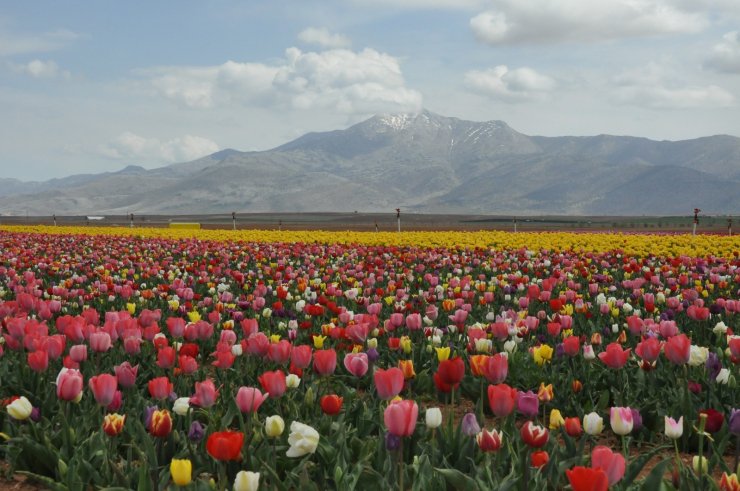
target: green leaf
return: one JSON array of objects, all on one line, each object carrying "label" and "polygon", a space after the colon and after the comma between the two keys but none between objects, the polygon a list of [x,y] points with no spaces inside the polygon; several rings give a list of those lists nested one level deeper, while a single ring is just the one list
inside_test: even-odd
[{"label": "green leaf", "polygon": [[151,485],[151,481],[149,475],[149,468],[147,462],[142,462],[139,471],[139,478],[138,482],[137,491],[153,491]]},{"label": "green leaf", "polygon": [[668,446],[659,446],[647,453],[642,454],[631,462],[627,468],[625,475],[622,481],[623,485],[626,486],[630,485],[634,481],[645,466],[655,455],[669,448]]},{"label": "green leaf", "polygon": [[649,475],[642,481],[642,485],[640,489],[644,491],[653,491],[660,488],[667,467],[670,463],[672,459],[665,459],[653,468]]},{"label": "green leaf", "polygon": [[444,477],[448,484],[459,490],[463,489],[468,490],[478,490],[479,488],[475,480],[456,469],[443,469],[434,467],[434,470],[439,473]]}]

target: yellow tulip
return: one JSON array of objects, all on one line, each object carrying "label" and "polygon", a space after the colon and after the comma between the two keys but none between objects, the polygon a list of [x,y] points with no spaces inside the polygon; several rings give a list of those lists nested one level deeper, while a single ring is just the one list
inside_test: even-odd
[{"label": "yellow tulip", "polygon": [[449,346],[445,347],[439,347],[435,348],[437,355],[438,361],[444,361],[449,359],[451,352],[451,350]]},{"label": "yellow tulip", "polygon": [[322,349],[324,345],[324,341],[326,340],[326,336],[322,335],[318,336],[314,336],[313,339],[314,348],[317,349]]},{"label": "yellow tulip", "polygon": [[552,358],[553,352],[554,352],[553,348],[546,344],[543,344],[533,350],[533,355],[535,363],[539,366],[542,366],[545,362],[549,362]]},{"label": "yellow tulip", "polygon": [[188,459],[172,459],[170,466],[170,471],[173,481],[179,486],[187,486],[192,481],[192,462]]},{"label": "yellow tulip", "polygon": [[201,320],[201,315],[196,311],[192,311],[187,313],[188,318],[190,322],[195,323]]}]

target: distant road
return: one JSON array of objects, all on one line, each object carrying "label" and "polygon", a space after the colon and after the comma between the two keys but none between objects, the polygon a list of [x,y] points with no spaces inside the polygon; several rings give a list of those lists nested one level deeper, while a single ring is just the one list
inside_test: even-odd
[{"label": "distant road", "polygon": [[[401,213],[401,230],[492,230],[521,231],[595,231],[670,233],[691,233],[693,217],[607,217],[559,216],[521,217],[489,215],[457,215],[407,214]],[[396,231],[398,225],[395,213],[236,213],[236,229],[332,230],[375,231]],[[231,213],[225,214],[197,215],[133,215],[134,227],[166,227],[172,222],[197,222],[207,229],[231,229],[234,224]],[[130,226],[132,217],[124,215],[110,216],[56,216],[57,225],[84,226]],[[728,234],[728,218],[732,219],[734,233],[740,232],[740,216],[726,217],[700,217],[697,233]],[[0,224],[37,224],[52,225],[54,220],[52,216],[0,216]]]}]

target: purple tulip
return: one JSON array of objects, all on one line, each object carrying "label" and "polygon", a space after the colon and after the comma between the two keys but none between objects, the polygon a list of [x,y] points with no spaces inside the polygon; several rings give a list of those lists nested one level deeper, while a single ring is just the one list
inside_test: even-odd
[{"label": "purple tulip", "polygon": [[188,432],[188,438],[192,441],[200,441],[204,437],[205,433],[205,429],[201,423],[197,421],[193,421]]},{"label": "purple tulip", "polygon": [[728,424],[730,433],[737,436],[740,436],[740,409],[732,409]]},{"label": "purple tulip", "polygon": [[400,448],[402,442],[401,437],[393,434],[389,432],[385,432],[385,445],[387,450],[392,451],[396,450]]},{"label": "purple tulip", "polygon": [[517,397],[517,408],[520,413],[531,419],[537,416],[539,409],[539,402],[537,394],[531,390],[526,392],[518,392]]},{"label": "purple tulip", "polygon": [[721,370],[722,364],[717,354],[711,351],[708,355],[705,365],[708,375],[709,381],[714,382]]},{"label": "purple tulip", "polygon": [[465,435],[470,436],[474,436],[478,434],[481,430],[478,422],[476,417],[474,413],[468,413],[463,416],[462,422],[462,431]]}]

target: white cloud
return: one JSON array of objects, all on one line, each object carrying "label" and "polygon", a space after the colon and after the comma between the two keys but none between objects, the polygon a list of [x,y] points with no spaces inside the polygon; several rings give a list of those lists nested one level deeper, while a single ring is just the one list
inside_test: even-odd
[{"label": "white cloud", "polygon": [[80,35],[68,30],[61,29],[45,33],[35,34],[25,34],[6,32],[0,31],[0,56],[10,56],[24,54],[46,52],[57,50],[66,46],[80,37]]},{"label": "white cloud", "polygon": [[720,72],[729,73],[740,73],[740,31],[732,31],[724,35],[722,41],[713,47],[712,53],[706,61],[705,66]]},{"label": "white cloud", "polygon": [[491,69],[470,71],[465,74],[465,84],[474,91],[492,98],[508,102],[521,102],[529,100],[542,100],[555,86],[555,81],[550,77],[543,75],[528,67],[524,67],[510,70],[506,65],[500,65]]},{"label": "white cloud", "polygon": [[325,28],[310,27],[305,29],[298,34],[298,39],[304,43],[316,45],[327,48],[345,48],[351,46],[351,41],[347,36],[340,34],[332,33]]},{"label": "white cloud", "polygon": [[211,154],[219,150],[219,146],[212,140],[197,136],[187,135],[164,141],[154,138],[146,138],[130,132],[124,132],[113,140],[99,147],[97,152],[106,157],[116,160],[122,160],[132,163],[148,162],[167,163],[189,161]]},{"label": "white cloud", "polygon": [[724,107],[734,103],[735,98],[730,92],[716,85],[702,85],[686,84],[679,73],[674,73],[671,69],[651,62],[646,68],[626,72],[615,78],[614,97],[616,102],[657,109],[678,109]]},{"label": "white cloud", "polygon": [[58,64],[52,60],[46,61],[35,59],[25,64],[10,64],[13,71],[31,76],[35,78],[54,78],[59,77],[70,78],[70,73],[65,70],[60,70]]},{"label": "white cloud", "polygon": [[151,85],[159,94],[192,108],[210,108],[234,102],[257,104],[271,103],[299,109],[329,108],[344,113],[353,114],[383,111],[414,110],[421,108],[421,93],[405,87],[399,61],[392,56],[367,48],[358,52],[345,49],[334,49],[318,52],[305,52],[293,47],[286,50],[284,59],[273,65],[257,63],[242,63],[230,61],[222,65],[206,67],[164,67],[144,72],[152,76]]},{"label": "white cloud", "polygon": [[709,25],[709,20],[706,12],[696,12],[683,9],[666,0],[539,0],[531,1],[509,0],[492,0],[493,7],[470,19],[470,26],[479,41],[491,44],[535,43],[597,41],[632,37],[699,32]]}]

